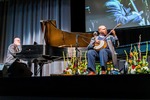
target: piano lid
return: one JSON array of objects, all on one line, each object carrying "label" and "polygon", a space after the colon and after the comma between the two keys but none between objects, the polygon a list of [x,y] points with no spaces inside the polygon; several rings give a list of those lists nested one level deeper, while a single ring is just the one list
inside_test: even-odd
[{"label": "piano lid", "polygon": [[40,22],[45,24],[41,24],[42,26],[42,31],[44,28],[43,28],[44,26],[42,25],[45,25],[45,31],[44,33],[45,43],[48,45],[58,47],[64,46],[68,47],[70,46],[74,47],[77,46],[82,47],[86,47],[90,42],[90,40],[93,36],[94,35],[90,33],[74,32],[69,32],[63,31],[57,28],[56,25],[56,21],[54,20],[50,20],[46,21],[44,21]]}]

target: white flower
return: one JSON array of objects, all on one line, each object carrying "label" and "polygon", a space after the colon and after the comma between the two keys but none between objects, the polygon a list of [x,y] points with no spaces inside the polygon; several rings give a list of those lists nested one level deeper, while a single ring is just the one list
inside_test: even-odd
[{"label": "white flower", "polygon": [[78,73],[81,74],[80,70],[78,68]]},{"label": "white flower", "polygon": [[135,74],[136,73],[136,69],[134,68],[133,70],[131,67],[131,74]]},{"label": "white flower", "polygon": [[69,69],[66,71],[70,73],[68,74],[72,74],[72,71],[73,70]]},{"label": "white flower", "polygon": [[141,70],[145,70],[148,71],[149,69],[149,68],[145,66],[146,67],[142,67]]},{"label": "white flower", "polygon": [[68,66],[71,65],[73,64],[69,61],[67,61]]}]

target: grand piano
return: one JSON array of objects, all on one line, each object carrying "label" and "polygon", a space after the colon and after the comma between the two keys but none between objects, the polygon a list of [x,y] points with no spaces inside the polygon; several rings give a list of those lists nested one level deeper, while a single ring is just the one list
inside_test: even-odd
[{"label": "grand piano", "polygon": [[[70,57],[71,52],[76,52],[76,55],[76,56],[80,56],[78,55],[85,51],[87,46],[90,41],[90,40],[93,35],[94,34],[79,32],[69,32],[63,31],[57,28],[56,25],[56,21],[54,20],[48,20],[46,21],[42,21],[41,24],[42,29],[44,34],[45,34],[44,38],[46,43],[46,52],[45,50],[46,55],[61,56],[63,56],[63,52],[64,52],[65,56],[69,54]],[[79,53],[76,51],[80,51],[80,53]]]},{"label": "grand piano", "polygon": [[[38,76],[37,75],[40,71],[40,76],[42,76],[42,66],[46,63],[48,63],[52,61],[57,60],[63,59],[63,51],[66,57],[67,56],[69,57],[74,56],[80,56],[84,55],[85,50],[86,52],[86,47],[90,41],[90,40],[93,35],[91,34],[84,33],[78,32],[70,32],[62,31],[56,27],[56,21],[54,20],[50,20],[46,21],[41,21],[41,28],[44,35],[44,40],[45,38],[46,46],[43,42],[43,45],[39,45],[35,43],[34,45],[22,45],[22,52],[18,53],[17,53],[16,57],[27,61],[28,63],[29,68],[31,68],[31,64],[34,63],[34,76]],[[40,68],[38,70],[37,68],[39,64]],[[72,54],[76,54],[77,55],[72,55]]]}]

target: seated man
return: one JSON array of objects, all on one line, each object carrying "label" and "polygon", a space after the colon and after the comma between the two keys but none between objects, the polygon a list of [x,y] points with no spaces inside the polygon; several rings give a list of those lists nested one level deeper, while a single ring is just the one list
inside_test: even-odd
[{"label": "seated man", "polygon": [[20,53],[22,49],[21,47],[20,38],[16,37],[15,39],[14,37],[14,41],[13,43],[9,45],[7,53],[7,56],[5,61],[5,65],[9,66],[7,65],[11,66],[8,68],[8,72],[10,77],[14,76],[16,77],[31,76],[32,74],[32,73],[28,68],[26,63],[21,62],[21,60],[16,58],[16,53]]},{"label": "seated man", "polygon": [[[92,38],[90,43],[87,47],[88,51],[87,54],[88,64],[87,69],[89,73],[87,74],[91,75],[95,75],[96,73],[96,68],[95,64],[96,58],[99,58],[100,64],[102,70],[102,74],[105,74],[106,72],[106,64],[109,60],[110,59],[114,58],[113,59],[113,62],[115,66],[117,61],[117,58],[115,58],[115,51],[114,46],[116,46],[119,44],[116,45],[116,41],[118,41],[118,39],[114,30],[109,31],[114,35],[109,35],[107,31],[107,28],[103,25],[102,25],[98,27],[98,30],[99,34],[94,38]],[[95,44],[100,44],[101,40],[104,41],[106,41],[106,45],[107,43],[106,47],[102,48],[98,49],[100,50],[95,49]]]}]

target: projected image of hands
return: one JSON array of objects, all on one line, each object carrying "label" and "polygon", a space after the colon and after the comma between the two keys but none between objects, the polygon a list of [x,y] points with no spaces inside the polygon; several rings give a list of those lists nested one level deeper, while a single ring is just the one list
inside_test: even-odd
[{"label": "projected image of hands", "polygon": [[[148,19],[149,17],[149,15],[147,14],[144,16],[144,10],[145,12],[145,13],[149,13],[149,9],[145,9],[143,9],[139,11],[136,4],[136,0],[109,0],[105,3],[105,7],[106,6],[108,10],[105,12],[111,13],[114,18],[114,22],[115,21],[118,23],[122,23],[124,25],[128,23],[135,23],[141,25],[147,25],[147,24],[149,25],[150,24]],[[145,5],[145,2],[147,4],[147,0],[142,0],[142,1],[144,4]],[[145,6],[147,6],[146,8],[148,7],[148,5]],[[132,6],[132,10],[131,8]]]},{"label": "projected image of hands", "polygon": [[[88,4],[88,11],[90,11],[90,13],[87,12],[86,15],[87,16],[86,19],[86,31],[95,31],[95,28],[93,27],[99,27],[96,25],[98,22],[99,26],[101,24],[107,25],[106,26],[111,29],[113,26],[119,23],[123,24],[122,25],[121,27],[123,28],[126,27],[143,26],[150,25],[150,0],[91,0],[93,4],[94,5],[90,5],[89,2],[90,1],[86,0],[89,1],[85,3],[87,6]],[[97,10],[99,10],[99,12],[94,12]],[[92,27],[90,29],[90,25],[91,23]],[[96,5],[100,4],[99,5],[99,6]],[[94,23],[97,22],[96,24]],[[96,7],[93,7],[94,6]]]}]

